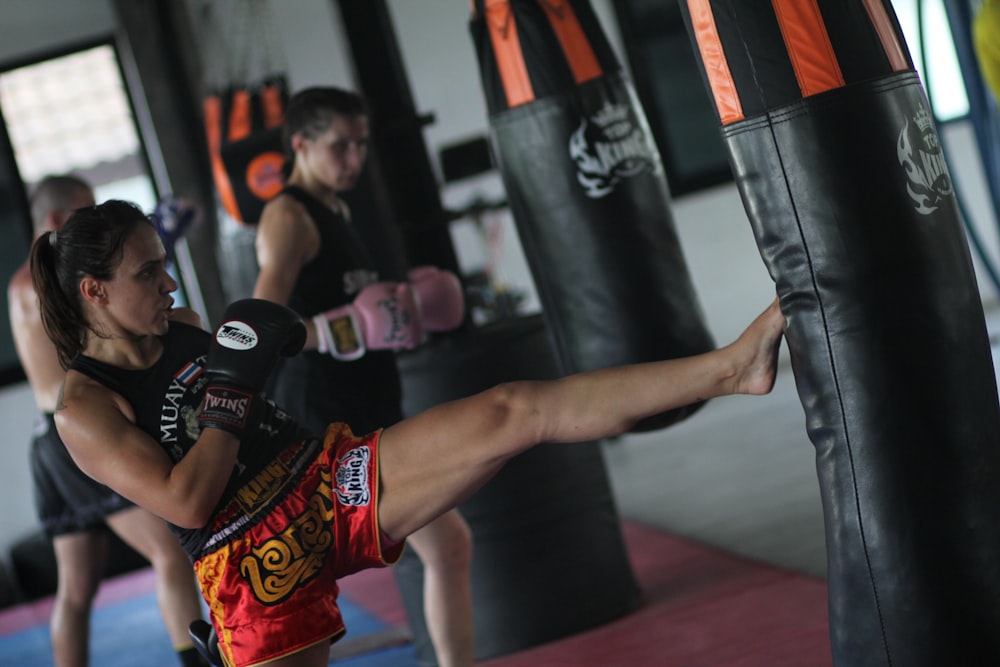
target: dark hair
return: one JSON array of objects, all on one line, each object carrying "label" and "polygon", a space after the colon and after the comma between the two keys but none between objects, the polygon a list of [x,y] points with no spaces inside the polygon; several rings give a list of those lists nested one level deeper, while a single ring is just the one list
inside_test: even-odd
[{"label": "dark hair", "polygon": [[291,137],[298,133],[309,139],[314,139],[328,130],[335,117],[369,116],[367,104],[362,96],[355,92],[335,87],[312,87],[301,90],[291,97],[284,113],[283,138],[286,153],[291,156]]},{"label": "dark hair", "polygon": [[80,280],[87,276],[109,281],[122,261],[125,241],[139,224],[152,224],[140,208],[133,203],[117,200],[110,200],[102,204],[77,210],[59,231],[41,235],[33,244],[30,255],[30,264],[33,283],[39,298],[42,322],[46,332],[55,345],[61,366],[65,369],[86,345],[87,332],[93,330],[82,307],[79,288]]}]

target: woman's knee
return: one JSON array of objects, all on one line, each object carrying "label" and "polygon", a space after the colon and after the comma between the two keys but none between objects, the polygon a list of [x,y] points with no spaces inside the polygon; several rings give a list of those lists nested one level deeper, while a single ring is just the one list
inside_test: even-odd
[{"label": "woman's knee", "polygon": [[409,540],[425,567],[451,570],[468,568],[471,564],[473,545],[471,529],[466,522],[457,511],[451,510],[412,535]]},{"label": "woman's knee", "polygon": [[107,553],[106,536],[93,532],[57,536],[53,541],[57,571],[57,596],[65,603],[81,608],[89,608],[95,598],[101,582]]},{"label": "woman's knee", "polygon": [[171,535],[152,541],[148,546],[148,553],[147,558],[155,570],[170,572],[189,574],[193,567],[190,560],[184,551],[176,537]]},{"label": "woman's knee", "polygon": [[100,586],[100,577],[94,574],[77,571],[71,574],[59,575],[56,596],[62,604],[67,605],[79,611],[85,611],[90,610]]},{"label": "woman's knee", "polygon": [[109,517],[108,524],[120,538],[150,562],[155,567],[175,567],[182,564],[190,570],[190,562],[179,540],[163,520],[140,508],[133,508]]}]

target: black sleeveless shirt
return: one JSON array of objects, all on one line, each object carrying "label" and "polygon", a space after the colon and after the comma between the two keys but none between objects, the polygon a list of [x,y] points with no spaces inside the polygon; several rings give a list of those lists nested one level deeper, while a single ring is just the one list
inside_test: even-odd
[{"label": "black sleeveless shirt", "polygon": [[[386,412],[378,406],[387,406],[393,415],[402,401],[401,383],[394,352],[386,350],[369,351],[356,361],[343,362],[313,350],[307,350],[291,358],[283,359],[277,371],[272,375],[268,393],[293,414],[296,419],[314,431],[333,421],[343,421],[354,427],[370,419],[359,413],[370,407],[379,415]],[[305,319],[352,302],[362,288],[379,280],[377,267],[355,228],[340,215],[302,188],[287,185],[283,192],[302,204],[317,228],[320,238],[320,247],[316,257],[302,268],[289,300],[288,306]],[[359,433],[371,429],[366,422]],[[373,416],[374,421],[381,422],[386,420]]]},{"label": "black sleeveless shirt", "polygon": [[[69,366],[120,395],[129,402],[135,413],[136,425],[155,439],[174,463],[181,460],[194,445],[201,432],[199,418],[207,380],[203,369],[212,335],[202,329],[179,322],[171,322],[168,332],[163,337],[163,354],[150,368],[139,370],[126,370],[80,355]],[[203,529],[185,529],[172,526],[193,561],[241,534],[270,507],[280,501],[318,450],[318,444],[285,412],[268,399],[261,397],[264,403],[260,425],[241,440],[236,466],[216,510],[216,517]],[[272,464],[279,459],[288,473],[285,479],[275,481]],[[269,479],[269,493],[261,496],[260,476]]]}]

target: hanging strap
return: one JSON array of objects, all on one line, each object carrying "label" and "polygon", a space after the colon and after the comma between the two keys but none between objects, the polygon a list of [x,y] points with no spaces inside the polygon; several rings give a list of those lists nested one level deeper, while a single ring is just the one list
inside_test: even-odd
[{"label": "hanging strap", "polygon": [[582,27],[574,10],[568,0],[538,0],[543,9],[555,33],[572,72],[576,83],[580,84],[603,75],[603,70],[589,40]]},{"label": "hanging strap", "polygon": [[816,0],[772,0],[773,9],[787,49],[789,58],[803,96],[809,96],[844,86],[845,82]]},{"label": "hanging strap", "polygon": [[233,23],[236,27],[236,44],[235,48],[237,68],[234,72],[233,82],[248,88],[257,88],[276,76],[288,71],[283,51],[275,36],[276,31],[267,0],[240,0],[236,7]]},{"label": "hanging strap", "polygon": [[723,125],[739,121],[745,117],[742,105],[722,44],[710,4],[706,1],[690,1],[688,5],[693,34],[696,42],[720,119]]},{"label": "hanging strap", "polygon": [[227,142],[234,142],[245,138],[250,135],[252,128],[252,102],[250,93],[244,86],[233,90],[231,97],[231,105],[229,113],[226,138]]},{"label": "hanging strap", "polygon": [[261,104],[264,117],[264,124],[267,129],[271,129],[279,126],[283,123],[285,106],[285,87],[282,81],[274,80],[270,80],[265,83],[260,93],[261,99]]},{"label": "hanging strap", "polygon": [[486,0],[484,20],[487,24],[496,64],[502,82],[509,108],[534,101],[535,95],[527,70],[517,30],[513,11],[508,0]]},{"label": "hanging strap", "polygon": [[880,0],[862,0],[865,8],[882,44],[893,70],[898,72],[910,69],[910,62],[893,21],[889,16],[885,7]]},{"label": "hanging strap", "polygon": [[[518,106],[533,101],[536,96],[525,61],[518,33],[515,15],[510,0],[484,0],[484,19],[487,25],[496,65],[505,93],[508,107]],[[558,41],[565,59],[577,85],[599,77],[604,73],[591,43],[572,7],[570,0],[536,0],[543,11]],[[473,18],[478,15],[473,4]]]},{"label": "hanging strap", "polygon": [[213,178],[222,205],[231,216],[238,219],[238,208],[230,180],[221,157],[222,131],[222,101],[219,95],[209,95],[203,99],[203,112]]},{"label": "hanging strap", "polygon": [[[774,0],[746,13],[752,16],[773,12],[775,30],[774,39],[762,40],[771,24],[770,17],[753,26],[761,31],[759,35],[742,32],[739,15],[733,13],[731,5],[721,0],[686,0],[685,6],[691,23],[691,29],[721,122],[726,125],[797,100],[846,86],[852,83],[913,68],[900,35],[886,7],[887,0],[856,0],[860,12],[839,17],[847,20],[830,22],[822,13],[820,0]],[[875,41],[859,40],[856,35],[859,31],[871,33]],[[756,54],[752,59],[748,57],[748,48]]]},{"label": "hanging strap", "polygon": [[257,128],[271,129],[281,124],[283,120],[286,91],[283,81],[279,81],[285,70],[283,53],[274,40],[274,28],[266,0],[241,0],[232,6],[228,22],[231,47],[226,52],[228,75],[227,85],[232,92],[227,119],[228,123],[224,138],[229,143],[248,137]]}]

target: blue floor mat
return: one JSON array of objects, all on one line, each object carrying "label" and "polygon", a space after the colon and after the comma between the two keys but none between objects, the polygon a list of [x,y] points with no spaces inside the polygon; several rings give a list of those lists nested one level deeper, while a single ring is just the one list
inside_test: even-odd
[{"label": "blue floor mat", "polygon": [[[106,667],[177,667],[179,663],[163,623],[153,594],[147,594],[96,609],[92,618],[91,647],[91,664]],[[35,626],[0,638],[0,665],[15,667],[52,667],[52,662],[48,626]],[[336,661],[337,667],[418,667],[412,645],[391,647]],[[387,629],[387,625],[341,596],[340,605],[350,638]]]}]

